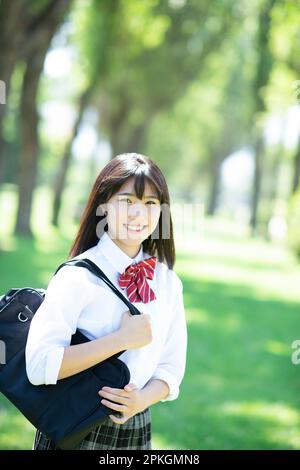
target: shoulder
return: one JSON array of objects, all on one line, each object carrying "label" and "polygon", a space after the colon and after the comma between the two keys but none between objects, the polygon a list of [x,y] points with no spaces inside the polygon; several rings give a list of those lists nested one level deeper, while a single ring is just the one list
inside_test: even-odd
[{"label": "shoulder", "polygon": [[84,272],[84,268],[81,268],[73,266],[62,266],[56,274],[54,272],[51,278],[47,288],[47,293],[55,292],[57,293],[64,292],[65,294],[72,291],[82,291],[82,287],[86,281],[86,273]]},{"label": "shoulder", "polygon": [[[52,286],[64,288],[73,288],[82,287],[85,283],[90,282],[94,278],[88,270],[84,267],[65,265],[60,268],[55,275],[55,270],[49,284],[48,288]],[[94,261],[94,246],[88,250],[71,259],[77,259],[88,258]]]},{"label": "shoulder", "polygon": [[181,280],[177,273],[172,269],[171,269],[163,262],[157,262],[157,269],[158,275],[163,283],[165,283],[167,288],[170,289],[175,292],[177,291],[181,291],[183,289],[183,285]]}]

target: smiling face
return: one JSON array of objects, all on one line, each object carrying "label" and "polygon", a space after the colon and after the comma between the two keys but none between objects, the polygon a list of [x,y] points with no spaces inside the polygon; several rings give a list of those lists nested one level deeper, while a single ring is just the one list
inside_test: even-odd
[{"label": "smiling face", "polygon": [[128,179],[103,207],[107,214],[108,234],[112,240],[131,257],[134,257],[140,249],[141,243],[151,235],[157,226],[159,220],[161,209],[160,201],[154,186],[146,180],[144,194],[142,199],[138,198],[135,192],[134,185],[134,177]]}]

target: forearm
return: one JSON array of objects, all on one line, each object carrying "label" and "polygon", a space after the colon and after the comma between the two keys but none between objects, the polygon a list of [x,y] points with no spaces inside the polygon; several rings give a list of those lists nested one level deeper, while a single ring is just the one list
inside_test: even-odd
[{"label": "forearm", "polygon": [[169,387],[165,381],[158,379],[151,379],[140,391],[144,409],[164,399],[168,396],[169,392]]},{"label": "forearm", "polygon": [[125,349],[119,330],[101,338],[78,345],[73,345],[65,348],[62,362],[58,377],[59,380],[73,375],[89,368],[117,353]]}]

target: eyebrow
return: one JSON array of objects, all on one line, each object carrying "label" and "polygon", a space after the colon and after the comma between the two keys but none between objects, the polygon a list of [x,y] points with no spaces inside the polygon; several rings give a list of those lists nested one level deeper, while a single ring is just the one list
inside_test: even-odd
[{"label": "eyebrow", "polygon": [[[119,193],[116,195],[121,196],[132,196],[136,197],[136,195],[132,193]],[[159,200],[158,196],[152,195],[147,195],[149,196],[145,196],[145,198],[152,198],[157,199]]]}]

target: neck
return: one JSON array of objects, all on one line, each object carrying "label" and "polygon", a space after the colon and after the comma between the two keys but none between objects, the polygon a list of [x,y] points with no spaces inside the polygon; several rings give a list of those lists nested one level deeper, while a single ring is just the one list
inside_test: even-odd
[{"label": "neck", "polygon": [[126,254],[130,257],[133,258],[135,258],[139,252],[141,248],[141,244],[135,245],[128,245],[121,240],[120,240],[116,238],[111,238],[114,243]]}]

